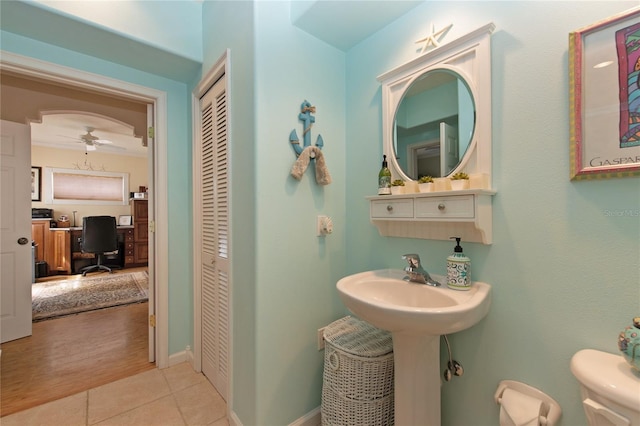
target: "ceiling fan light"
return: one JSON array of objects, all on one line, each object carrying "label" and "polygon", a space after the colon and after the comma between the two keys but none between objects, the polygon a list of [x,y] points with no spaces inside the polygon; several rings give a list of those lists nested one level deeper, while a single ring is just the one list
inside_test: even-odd
[{"label": "ceiling fan light", "polygon": [[91,145],[87,144],[86,146],[86,150],[89,151],[96,151],[97,149],[95,145]]}]

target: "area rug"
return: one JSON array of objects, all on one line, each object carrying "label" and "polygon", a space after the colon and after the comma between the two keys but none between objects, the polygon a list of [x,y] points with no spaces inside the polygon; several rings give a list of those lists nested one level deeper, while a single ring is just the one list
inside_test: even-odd
[{"label": "area rug", "polygon": [[32,317],[34,322],[88,311],[141,302],[148,300],[148,272],[134,272],[130,273],[105,274],[93,277],[82,277],[61,281],[39,283],[32,285]]}]

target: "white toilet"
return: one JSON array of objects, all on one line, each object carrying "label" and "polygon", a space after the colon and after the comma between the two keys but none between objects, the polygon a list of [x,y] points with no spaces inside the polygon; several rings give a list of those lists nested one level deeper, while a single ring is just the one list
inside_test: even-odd
[{"label": "white toilet", "polygon": [[578,351],[571,359],[571,370],[573,374],[581,384],[581,393],[584,409],[590,426],[640,426],[640,373],[629,365],[622,356],[590,349]]}]

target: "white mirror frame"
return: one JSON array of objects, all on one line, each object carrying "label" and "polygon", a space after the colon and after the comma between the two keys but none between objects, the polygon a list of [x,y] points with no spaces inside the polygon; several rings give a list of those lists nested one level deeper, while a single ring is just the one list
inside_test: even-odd
[{"label": "white mirror frame", "polygon": [[491,71],[490,37],[495,28],[494,24],[490,23],[453,41],[438,47],[396,68],[378,76],[377,80],[382,83],[382,109],[383,151],[389,160],[389,167],[392,173],[392,179],[413,180],[406,175],[397,162],[394,144],[395,114],[405,92],[414,81],[426,72],[439,69],[446,69],[456,72],[464,79],[471,90],[474,99],[476,118],[473,136],[465,154],[458,165],[451,173],[464,172],[470,174],[485,174],[489,183],[491,182]]}]

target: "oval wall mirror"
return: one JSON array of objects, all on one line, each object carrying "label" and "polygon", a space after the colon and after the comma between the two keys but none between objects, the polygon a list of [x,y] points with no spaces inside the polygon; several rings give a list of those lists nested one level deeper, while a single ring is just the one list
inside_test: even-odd
[{"label": "oval wall mirror", "polygon": [[393,124],[393,144],[397,166],[411,179],[416,180],[423,176],[446,177],[459,166],[472,141],[476,125],[476,106],[471,88],[463,76],[453,70],[445,68],[436,68],[428,71],[416,78],[405,91],[395,113]]}]

